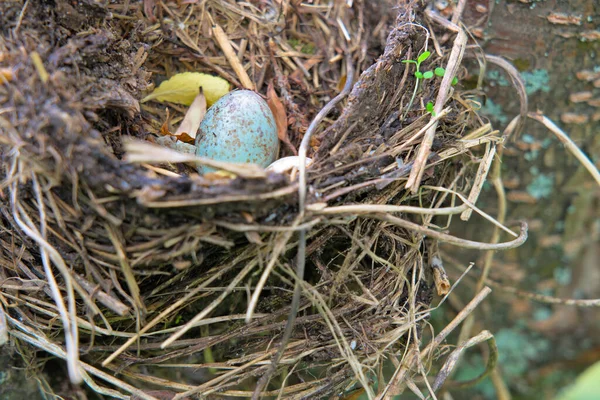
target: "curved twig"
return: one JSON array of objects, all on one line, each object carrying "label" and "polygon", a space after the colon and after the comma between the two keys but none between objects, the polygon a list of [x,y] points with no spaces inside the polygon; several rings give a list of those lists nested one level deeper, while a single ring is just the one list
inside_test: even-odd
[{"label": "curved twig", "polygon": [[498,350],[494,336],[489,331],[485,330],[474,337],[465,342],[461,343],[451,354],[441,369],[433,385],[433,390],[436,391],[442,386],[447,378],[451,375],[459,360],[462,354],[466,349],[487,340],[489,350],[489,354],[487,363],[484,372],[474,379],[462,382],[452,381],[445,385],[452,388],[459,388],[463,389],[468,387],[472,387],[480,382],[492,372],[496,366],[498,358]]},{"label": "curved twig", "polygon": [[526,241],[528,234],[528,227],[526,222],[521,222],[520,233],[517,238],[511,241],[496,244],[479,242],[458,238],[454,236],[433,230],[409,221],[389,215],[384,215],[376,214],[370,216],[372,217],[416,232],[449,244],[465,248],[484,250],[504,250],[518,247]]}]

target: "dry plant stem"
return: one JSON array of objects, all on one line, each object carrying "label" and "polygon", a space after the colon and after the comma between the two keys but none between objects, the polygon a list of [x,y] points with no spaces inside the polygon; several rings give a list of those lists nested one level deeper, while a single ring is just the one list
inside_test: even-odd
[{"label": "dry plant stem", "polygon": [[451,285],[448,278],[447,274],[444,269],[442,261],[439,255],[432,256],[431,267],[433,271],[434,282],[438,296],[444,296],[450,292]]},{"label": "dry plant stem", "polygon": [[424,188],[429,188],[443,192],[452,194],[456,196],[468,206],[475,211],[484,218],[493,223],[497,227],[503,230],[513,236],[515,237],[519,236],[506,227],[500,222],[481,210],[473,204],[466,198],[460,193],[453,190],[442,187],[430,186],[424,186]]},{"label": "dry plant stem", "polygon": [[512,397],[499,369],[495,368],[490,374],[490,378],[495,388],[496,392],[497,400],[511,400]]},{"label": "dry plant stem", "polygon": [[430,355],[432,351],[442,343],[446,338],[467,316],[471,314],[476,307],[493,291],[488,287],[484,287],[457,315],[432,341],[421,353],[421,357],[424,358]]},{"label": "dry plant stem", "polygon": [[405,142],[401,145],[393,149],[393,155],[396,156],[404,150],[409,147],[410,144],[421,136],[425,132],[426,132],[439,122],[439,120],[449,114],[452,108],[448,107],[431,117],[430,121],[422,128],[418,132],[413,135]]},{"label": "dry plant stem", "polygon": [[[254,292],[249,303],[245,319],[247,323],[251,322],[254,312],[259,300],[259,297],[265,284],[279,257],[284,250],[286,245],[289,241],[294,231],[289,231],[282,234],[277,240],[272,252],[271,253],[269,261],[256,285]],[[305,229],[301,229],[300,231],[305,231]]]},{"label": "dry plant stem", "polygon": [[563,144],[577,159],[588,171],[592,176],[596,182],[600,185],[600,173],[593,163],[573,141],[569,137],[566,133],[562,130],[551,120],[542,114],[540,113],[529,113],[528,117],[541,123],[555,135]]},{"label": "dry plant stem", "polygon": [[[477,201],[486,180],[496,154],[496,146],[492,145],[488,142],[485,154],[482,159],[479,166],[475,180],[471,189],[469,193],[468,199],[471,203],[475,204]],[[461,220],[466,221],[470,219],[472,213],[472,209],[467,209],[460,216]]]},{"label": "dry plant stem", "polygon": [[[10,331],[10,335],[33,345],[59,358],[64,359],[68,357],[67,353],[59,346],[50,342],[45,338],[18,321],[10,317],[8,317],[11,324],[14,325],[24,332],[21,332],[15,329]],[[79,366],[85,371],[113,385],[139,397],[145,400],[160,400],[153,396],[149,395],[138,389],[100,370],[84,362],[79,361]],[[112,396],[126,400],[131,397],[128,395],[123,395],[114,391],[110,391]],[[86,383],[91,384],[86,378]],[[86,374],[82,374],[84,378]]]},{"label": "dry plant stem", "polygon": [[[305,212],[306,194],[307,190],[306,169],[306,159],[311,138],[321,122],[333,108],[351,92],[353,84],[354,72],[351,53],[346,53],[346,71],[347,79],[343,89],[338,95],[325,105],[315,117],[309,126],[304,136],[299,149],[299,185],[298,189],[299,203],[299,221],[303,219]],[[291,309],[278,352],[274,356],[269,369],[259,380],[253,393],[252,399],[257,400],[269,381],[276,369],[291,336],[294,326],[301,294],[301,283],[304,278],[306,239],[306,229],[299,230],[299,237],[296,264],[296,278],[293,295]]]},{"label": "dry plant stem", "polygon": [[164,208],[185,207],[206,205],[221,204],[227,202],[234,202],[251,201],[271,199],[291,194],[297,191],[298,184],[293,184],[267,193],[245,195],[230,195],[196,199],[157,201],[148,201],[138,198],[138,200],[143,206],[154,208]]},{"label": "dry plant stem", "polygon": [[[525,84],[521,75],[518,71],[512,64],[500,57],[486,54],[485,56],[485,60],[502,68],[509,76],[513,85],[516,90],[519,97],[520,105],[519,118],[513,119],[507,128],[504,130],[503,135],[504,143],[506,143],[509,135],[519,135],[523,128],[528,112],[528,99],[525,87]],[[515,125],[511,127],[514,123]]]},{"label": "dry plant stem", "polygon": [[412,206],[405,206],[369,204],[364,204],[337,206],[323,208],[319,208],[320,204],[314,204],[307,206],[307,210],[316,215],[330,215],[345,214],[352,215],[378,213],[405,213],[414,214],[437,215],[450,215],[459,214],[469,207],[464,204],[460,206],[436,208],[428,208]]},{"label": "dry plant stem", "polygon": [[425,11],[426,16],[432,21],[442,26],[447,29],[457,33],[462,29],[457,25],[448,20],[432,8],[428,7]]},{"label": "dry plant stem", "polygon": [[504,250],[518,247],[526,241],[528,233],[527,232],[528,228],[526,222],[521,222],[520,234],[515,240],[502,243],[488,243],[472,241],[458,238],[454,236],[433,230],[406,220],[389,215],[372,214],[372,217],[389,223],[398,226],[402,227],[438,240],[442,242],[464,248],[483,250]]},{"label": "dry plant stem", "polygon": [[[11,184],[11,204],[14,219],[21,229],[33,240],[38,244],[47,281],[51,290],[52,297],[58,309],[65,332],[65,341],[67,352],[67,362],[69,377],[72,383],[77,384],[83,380],[79,370],[78,330],[76,320],[75,296],[72,282],[68,268],[57,250],[46,241],[46,215],[40,187],[34,172],[32,178],[40,215],[40,230],[38,231],[17,199],[18,186],[16,182]],[[50,260],[57,267],[64,279],[68,296],[68,309],[65,303],[51,267]],[[12,165],[11,177],[16,173],[16,157]]]},{"label": "dry plant stem", "polygon": [[465,7],[467,2],[467,0],[459,0],[458,3],[455,8],[453,14],[451,21],[453,24],[458,25]]},{"label": "dry plant stem", "polygon": [[104,305],[112,311],[121,316],[127,315],[130,311],[130,307],[126,305],[119,300],[109,295],[103,291],[95,287],[93,287],[91,283],[77,274],[74,274],[73,277],[77,283],[89,293],[99,300],[98,301]]},{"label": "dry plant stem", "polygon": [[227,287],[216,299],[203,309],[204,310],[195,316],[175,333],[161,344],[161,348],[163,349],[167,347],[193,327],[201,320],[212,312],[231,292],[239,283],[257,264],[257,260],[256,259],[249,261],[246,265],[230,283]]},{"label": "dry plant stem", "polygon": [[222,50],[226,58],[235,72],[243,86],[247,89],[254,90],[254,85],[240,61],[232,46],[226,34],[218,24],[214,24],[212,28],[214,36]]},{"label": "dry plant stem", "polygon": [[362,363],[361,365],[348,343],[338,322],[334,314],[328,306],[325,300],[319,292],[311,285],[304,281],[300,281],[309,299],[318,309],[334,338],[335,343],[343,357],[347,360],[353,370],[358,381],[362,384],[369,399],[374,398],[374,393],[367,380],[364,373]]},{"label": "dry plant stem", "polygon": [[125,278],[129,291],[130,296],[133,298],[136,309],[137,316],[140,317],[146,314],[146,308],[140,294],[140,290],[127,256],[123,248],[121,237],[117,232],[117,228],[109,223],[105,223],[105,229],[117,254],[121,268],[121,271]]},{"label": "dry plant stem", "polygon": [[201,393],[202,395],[206,395],[215,390],[208,390],[216,383],[218,383],[230,377],[238,374],[249,367],[254,365],[267,358],[273,353],[271,352],[267,352],[261,356],[256,358],[241,366],[225,373],[195,388],[179,394],[173,397],[173,400],[183,400],[187,399],[191,396]]},{"label": "dry plant stem", "polygon": [[[452,88],[451,83],[457,72],[464,53],[467,40],[467,35],[461,28],[455,40],[446,69],[446,73],[443,77],[434,107],[435,114],[440,113],[444,107]],[[434,123],[427,131],[420,146],[415,162],[407,183],[406,188],[416,193],[420,185],[426,166],[438,123]]]},{"label": "dry plant stem", "polygon": [[433,208],[427,208],[412,206],[379,205],[371,204],[350,205],[321,208],[319,203],[307,207],[307,209],[318,215],[324,215],[347,214],[352,215],[378,213],[406,213],[426,215],[452,215],[461,213],[468,209],[473,209],[484,218],[491,222],[496,226],[513,236],[518,238],[518,235],[497,221],[492,217],[472,204],[463,196],[456,192],[447,190],[448,189],[437,187],[431,187],[434,189],[453,193],[466,203],[460,206]]},{"label": "dry plant stem", "polygon": [[123,138],[123,146],[126,152],[125,161],[132,163],[147,163],[151,164],[160,163],[188,163],[190,162],[231,172],[241,177],[252,178],[262,178],[266,177],[265,171],[257,165],[251,164],[237,164],[218,161],[203,157],[183,153],[157,145],[148,142]]},{"label": "dry plant stem", "polygon": [[2,346],[8,342],[8,329],[6,317],[6,314],[4,310],[4,302],[0,302],[0,346]]},{"label": "dry plant stem", "polygon": [[423,359],[430,357],[432,353],[461,322],[488,296],[492,290],[486,286],[482,291],[477,294],[456,316],[429,344],[425,349],[420,352],[413,350],[407,355],[404,361],[396,370],[390,381],[384,390],[377,398],[377,400],[390,400],[400,391],[409,371],[409,369],[417,365],[418,358]]},{"label": "dry plant stem", "polygon": [[165,318],[180,307],[184,306],[189,300],[205,289],[208,285],[233,268],[233,267],[238,260],[236,259],[227,266],[220,268],[219,272],[213,275],[197,287],[191,290],[179,300],[163,311],[141,329],[137,334],[132,337],[102,362],[102,366],[106,366],[130,346],[138,340],[143,334],[147,332],[153,327],[159,323]]},{"label": "dry plant stem", "polygon": [[[502,159],[504,147],[500,146],[498,149],[497,156],[493,164],[491,183],[495,188],[498,200],[498,214],[497,218],[498,222],[502,224],[505,222],[507,207],[505,192],[501,176]],[[495,251],[488,251],[485,255],[481,276],[477,283],[476,291],[480,291],[484,286],[491,267]],[[470,315],[463,325],[459,337],[459,342],[463,342],[470,336],[474,321],[474,316]],[[503,134],[503,138],[508,138],[518,127],[522,127],[521,116],[516,116],[509,124],[506,128]],[[500,239],[500,232],[496,227],[492,233],[490,243],[498,243]]]},{"label": "dry plant stem", "polygon": [[434,383],[433,388],[436,392],[450,376],[457,365],[462,354],[467,348],[477,345],[485,341],[488,343],[489,353],[485,371],[479,376],[471,380],[464,382],[450,382],[445,385],[450,388],[458,388],[462,389],[476,385],[491,373],[495,369],[498,358],[498,351],[494,337],[489,331],[485,330],[474,337],[465,342],[462,342],[450,355],[442,367]]},{"label": "dry plant stem", "polygon": [[488,278],[486,284],[512,294],[529,299],[530,300],[546,304],[554,304],[581,307],[600,307],[600,299],[563,299],[545,295],[522,291],[513,287],[504,285],[493,281]]},{"label": "dry plant stem", "polygon": [[212,222],[217,226],[220,226],[233,231],[242,232],[293,232],[298,231],[302,229],[309,229],[317,225],[323,221],[319,218],[316,218],[303,224],[287,226],[277,226],[259,225],[237,224],[224,221],[216,220]]}]

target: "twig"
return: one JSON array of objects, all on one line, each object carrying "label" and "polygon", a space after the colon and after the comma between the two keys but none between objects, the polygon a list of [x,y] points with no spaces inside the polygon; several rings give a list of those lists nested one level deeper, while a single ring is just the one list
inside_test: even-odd
[{"label": "twig", "polygon": [[460,238],[430,229],[406,220],[389,215],[374,214],[372,217],[416,232],[449,244],[464,248],[483,250],[501,250],[515,248],[520,246],[526,241],[528,234],[527,232],[528,228],[526,222],[521,222],[520,233],[518,237],[514,240],[502,243],[488,243],[472,241]]},{"label": "twig", "polygon": [[454,10],[451,22],[456,25],[459,24],[461,17],[467,2],[467,0],[459,0]]},{"label": "twig", "polygon": [[491,288],[485,287],[482,291],[477,294],[456,316],[428,345],[426,348],[419,353],[418,351],[413,349],[406,357],[402,364],[395,371],[387,386],[377,398],[377,400],[386,399],[390,399],[394,396],[405,380],[410,368],[417,364],[418,358],[423,359],[427,358],[446,338],[467,316],[471,314],[476,307],[491,293]]},{"label": "twig", "polygon": [[519,96],[520,103],[519,116],[521,117],[510,122],[517,124],[509,130],[508,126],[504,131],[503,135],[504,143],[510,134],[517,136],[521,133],[524,125],[528,110],[528,99],[523,78],[516,68],[509,62],[500,57],[486,54],[485,56],[485,60],[498,66],[505,70],[509,77]]},{"label": "twig", "polygon": [[546,295],[522,291],[511,286],[503,285],[488,278],[486,284],[512,294],[534,301],[547,304],[555,304],[580,307],[600,307],[600,299],[563,299]]},{"label": "twig", "polygon": [[549,129],[577,159],[588,171],[592,176],[596,182],[600,185],[600,173],[593,163],[573,141],[569,137],[566,133],[562,130],[551,120],[549,118],[538,112],[539,113],[529,113],[528,117],[541,123]]},{"label": "twig", "polygon": [[243,86],[247,89],[254,90],[254,85],[240,61],[232,46],[226,34],[218,24],[214,24],[212,28],[215,39],[223,51],[226,58],[235,72]]},{"label": "twig", "polygon": [[442,261],[439,254],[435,254],[431,260],[431,267],[433,271],[434,282],[438,296],[443,296],[449,293],[451,286],[447,274],[444,269]]},{"label": "twig", "polygon": [[4,310],[4,306],[3,302],[0,301],[0,346],[1,346],[5,345],[8,341],[8,329],[6,317],[6,314]]},{"label": "twig", "polygon": [[[476,175],[475,180],[469,193],[468,199],[472,204],[476,204],[487,177],[496,153],[496,146],[488,143],[486,147],[486,151],[481,161]],[[461,220],[466,221],[470,219],[472,213],[472,209],[467,209],[460,216]]]},{"label": "twig", "polygon": [[135,277],[127,256],[123,248],[122,241],[122,235],[120,235],[115,226],[105,222],[104,227],[118,257],[121,268],[121,272],[125,278],[129,291],[129,295],[133,298],[136,309],[136,314],[138,318],[144,316],[147,311],[141,296],[139,286]]},{"label": "twig", "polygon": [[462,389],[476,385],[484,379],[495,369],[498,358],[498,349],[493,335],[489,331],[485,330],[474,337],[465,342],[462,342],[450,355],[442,367],[433,385],[433,389],[436,391],[441,387],[457,365],[463,352],[468,348],[483,342],[487,340],[489,351],[489,355],[485,370],[482,374],[475,378],[465,382],[450,382],[445,385],[451,388],[460,388]]}]

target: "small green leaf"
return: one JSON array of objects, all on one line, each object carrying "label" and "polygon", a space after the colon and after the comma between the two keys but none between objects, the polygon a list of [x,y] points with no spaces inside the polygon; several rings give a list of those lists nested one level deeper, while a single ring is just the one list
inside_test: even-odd
[{"label": "small green leaf", "polygon": [[427,71],[423,73],[423,78],[425,79],[429,79],[433,77],[434,75],[433,71]]},{"label": "small green leaf", "polygon": [[445,69],[441,67],[436,67],[434,71],[435,75],[439,77],[443,77],[445,73]]},{"label": "small green leaf", "polygon": [[418,63],[422,63],[424,61],[428,59],[431,54],[429,51],[425,51],[419,55],[418,60],[417,58]]},{"label": "small green leaf", "polygon": [[418,71],[416,71],[414,75],[415,75],[415,77],[419,79],[423,79],[424,75],[422,72]]},{"label": "small green leaf", "polygon": [[426,109],[429,113],[433,113],[434,107],[433,103],[432,102],[428,102],[426,105]]},{"label": "small green leaf", "polygon": [[402,63],[409,64],[416,64],[418,63],[414,60],[410,60],[411,59],[407,60],[403,60]]},{"label": "small green leaf", "polygon": [[458,78],[456,77],[454,77],[451,83],[452,86],[453,84],[453,86],[457,84],[458,82]]}]

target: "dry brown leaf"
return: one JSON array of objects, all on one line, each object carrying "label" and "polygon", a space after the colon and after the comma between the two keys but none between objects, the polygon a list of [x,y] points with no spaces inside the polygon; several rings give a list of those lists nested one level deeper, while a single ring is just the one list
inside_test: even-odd
[{"label": "dry brown leaf", "polygon": [[170,109],[166,108],[166,117],[165,121],[161,127],[160,132],[163,136],[173,136],[173,134],[171,133],[169,128],[170,122],[171,117],[170,116],[169,110]]},{"label": "dry brown leaf", "polygon": [[178,139],[186,143],[194,144],[197,131],[206,113],[207,105],[207,101],[201,87],[199,92],[190,106],[187,111],[175,134]]},{"label": "dry brown leaf", "polygon": [[272,80],[269,84],[267,92],[267,102],[275,118],[277,129],[277,133],[280,140],[288,146],[294,155],[297,155],[297,151],[290,141],[287,132],[288,123],[287,118],[285,107],[281,101],[278,97],[275,91],[273,85]]},{"label": "dry brown leaf", "polygon": [[182,132],[182,133],[175,135],[174,136],[180,141],[189,144],[195,144],[195,138],[191,136],[186,132]]}]

